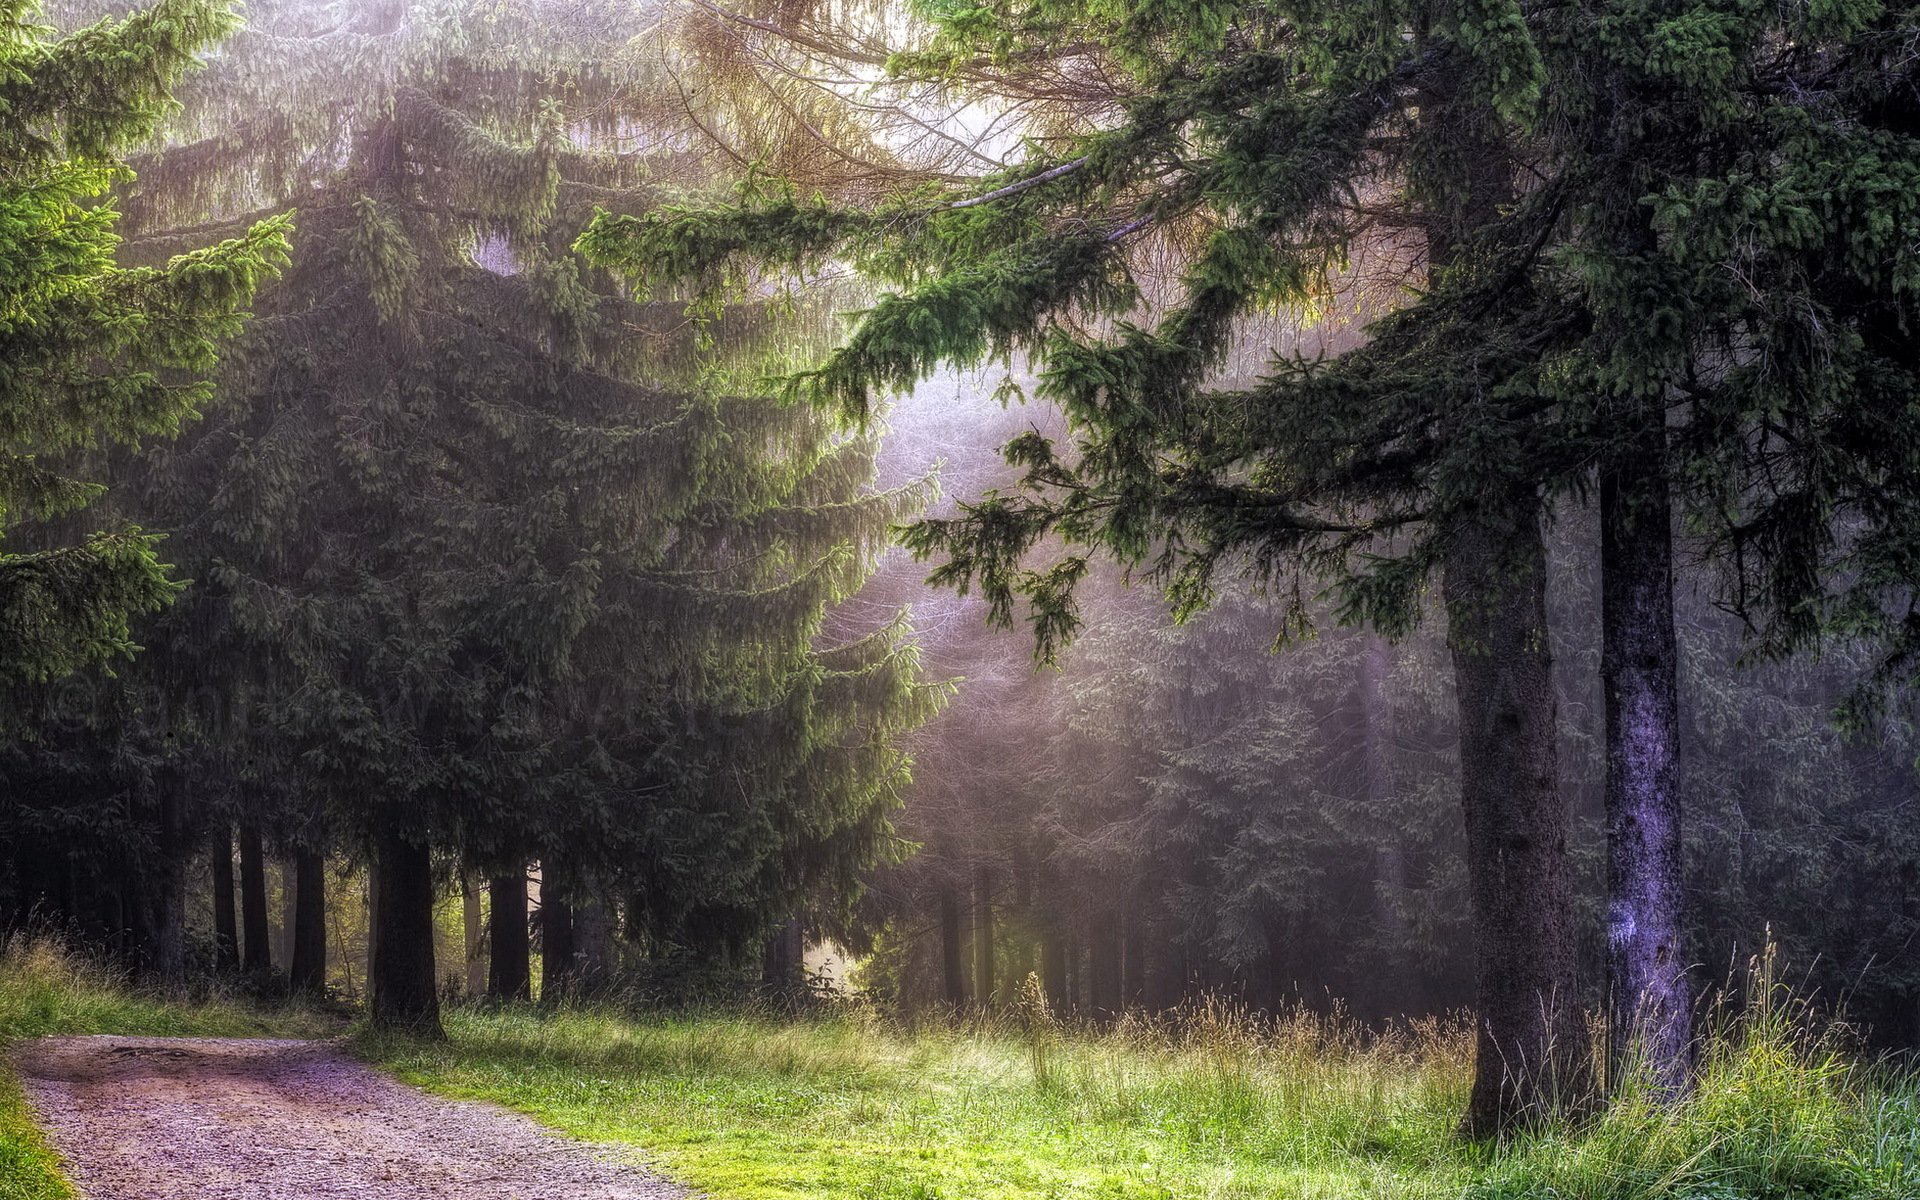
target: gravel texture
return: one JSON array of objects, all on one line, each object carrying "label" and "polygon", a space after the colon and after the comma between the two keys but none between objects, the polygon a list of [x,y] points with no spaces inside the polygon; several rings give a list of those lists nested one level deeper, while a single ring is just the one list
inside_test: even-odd
[{"label": "gravel texture", "polygon": [[576,1142],[546,1131],[523,1116],[487,1104],[445,1100],[414,1090],[349,1057],[328,1041],[68,1037],[42,1039],[19,1047],[13,1056],[29,1101],[83,1196],[91,1200],[301,1200],[324,1197],[393,1200],[683,1200],[691,1193],[641,1168],[630,1149]]}]

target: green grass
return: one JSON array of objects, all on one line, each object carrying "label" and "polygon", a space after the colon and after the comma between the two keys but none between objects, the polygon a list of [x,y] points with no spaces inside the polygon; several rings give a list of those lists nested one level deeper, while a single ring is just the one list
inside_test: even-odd
[{"label": "green grass", "polygon": [[668,1173],[725,1200],[820,1197],[980,1200],[1044,1197],[1132,1200],[1180,1196],[1398,1196],[1435,1179],[1464,1182],[1471,1156],[1449,1139],[1464,1084],[1454,1033],[1433,1029],[1363,1047],[1339,1027],[1308,1019],[1266,1026],[1197,1017],[1181,1038],[1139,1025],[1108,1033],[1052,1035],[1040,1048],[1011,1029],[902,1031],[868,1015],[804,1022],[745,1017],[665,1018],[636,1022],[600,1013],[457,1012],[449,1015],[450,1042],[442,1047],[370,1042],[365,1049],[412,1082],[449,1094],[503,1101],[578,1136],[635,1143]]},{"label": "green grass", "polygon": [[[1023,1029],[1014,1020],[908,1029],[860,1008],[806,1021],[737,1015],[634,1018],[603,1011],[452,1010],[447,1043],[425,1044],[359,1035],[357,1049],[410,1081],[446,1094],[499,1101],[582,1138],[630,1143],[664,1171],[722,1200],[1368,1200],[1913,1200],[1920,1195],[1920,1077],[1852,1060],[1836,1033],[1816,1030],[1800,1009],[1769,1003],[1729,1017],[1703,1045],[1701,1087],[1687,1104],[1664,1107],[1634,1093],[1578,1128],[1550,1127],[1496,1148],[1462,1145],[1451,1136],[1467,1085],[1469,1039],[1461,1027],[1432,1023],[1374,1038],[1347,1022],[1305,1015],[1261,1021],[1212,1005],[1163,1023],[1128,1022],[1113,1030]],[[0,954],[0,1041],[55,1032],[227,1036],[329,1034],[338,1022],[316,1013],[260,1009],[230,997],[180,1001],[128,990],[120,979],[40,943],[17,943]],[[14,1081],[0,1071],[0,1200],[69,1200],[55,1158],[32,1127]]]},{"label": "green grass", "polygon": [[[0,1051],[17,1039],[56,1034],[118,1034],[156,1036],[325,1036],[342,1032],[339,1018],[300,1008],[263,1008],[229,996],[205,996],[190,1001],[131,989],[124,977],[63,950],[50,940],[19,938],[0,945]],[[0,1200],[69,1200],[75,1193],[60,1173],[58,1159],[36,1129],[15,1077],[0,1055]]]},{"label": "green grass", "polygon": [[443,1046],[362,1039],[361,1050],[414,1083],[451,1095],[499,1101],[580,1137],[635,1144],[662,1170],[722,1200],[999,1200],[1023,1196],[1083,1200],[1447,1198],[1534,1200],[1908,1200],[1920,1197],[1920,1086],[1912,1076],[1861,1067],[1784,1011],[1746,1013],[1706,1044],[1700,1093],[1678,1109],[1633,1096],[1577,1130],[1547,1129],[1496,1148],[1464,1146],[1451,1137],[1467,1084],[1468,1040],[1461,1029],[1432,1025],[1371,1039],[1345,1023],[1304,1016],[1267,1023],[1210,1008],[1163,1025],[1028,1036],[1009,1026],[907,1031],[866,1013],[802,1022],[738,1016],[626,1019],[613,1014],[453,1011]]}]

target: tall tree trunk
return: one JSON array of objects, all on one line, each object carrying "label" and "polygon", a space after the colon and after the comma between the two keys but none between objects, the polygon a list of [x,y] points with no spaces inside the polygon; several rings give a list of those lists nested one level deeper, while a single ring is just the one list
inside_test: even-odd
[{"label": "tall tree trunk", "polygon": [[1388,686],[1394,663],[1394,648],[1385,638],[1370,632],[1365,637],[1358,673],[1357,688],[1362,720],[1362,766],[1364,801],[1380,840],[1375,855],[1375,925],[1382,940],[1391,948],[1386,968],[1399,978],[1380,981],[1385,1003],[1379,1006],[1383,1016],[1421,1012],[1416,969],[1411,966],[1414,948],[1402,906],[1409,880],[1407,855],[1394,808],[1393,715]]},{"label": "tall tree trunk", "polygon": [[1108,1019],[1119,1016],[1122,1007],[1121,988],[1120,934],[1119,923],[1111,913],[1103,913],[1096,918],[1089,932],[1091,940],[1089,968],[1090,982],[1089,1003],[1096,1019]]},{"label": "tall tree trunk", "polygon": [[365,945],[365,965],[369,982],[371,978],[372,963],[378,952],[379,924],[372,919],[372,914],[378,911],[380,902],[380,872],[371,869],[367,872],[366,893],[367,910],[369,917]]},{"label": "tall tree trunk", "polygon": [[771,996],[789,998],[799,996],[805,989],[804,966],[805,937],[803,925],[798,918],[790,918],[775,928],[769,935],[762,952],[762,988]]},{"label": "tall tree trunk", "polygon": [[1012,966],[1009,981],[1009,991],[1023,986],[1028,975],[1035,972],[1036,932],[1036,917],[1034,905],[1034,868],[1030,850],[1022,843],[1013,853],[1011,868],[1013,882],[1012,917],[1001,941],[1011,953]]},{"label": "tall tree trunk", "polygon": [[465,987],[468,996],[479,996],[485,991],[487,977],[480,888],[478,884],[469,880],[463,884],[462,894],[463,930],[464,935]]},{"label": "tall tree trunk", "polygon": [[250,974],[265,974],[271,971],[270,928],[265,883],[264,857],[260,828],[249,821],[240,826],[240,865],[243,969]]},{"label": "tall tree trunk", "polygon": [[190,853],[184,802],[180,793],[180,781],[170,772],[163,772],[158,782],[159,837],[157,846],[159,862],[155,864],[152,928],[153,934],[148,967],[155,977],[173,987],[184,983],[186,972],[186,868]]},{"label": "tall tree trunk", "polygon": [[369,1020],[373,1026],[426,1037],[443,1038],[435,980],[433,913],[434,892],[430,849],[385,828],[376,838],[372,867],[375,901],[370,921],[371,959],[369,966]]},{"label": "tall tree trunk", "polygon": [[1067,972],[1067,943],[1056,914],[1043,918],[1041,937],[1041,972],[1043,985],[1050,1007],[1056,1015],[1063,1015],[1070,1010],[1070,996]]},{"label": "tall tree trunk", "polygon": [[581,880],[574,912],[574,934],[579,977],[578,986],[584,994],[607,987],[614,967],[614,929],[613,916],[608,906],[600,897],[596,882],[590,875]]},{"label": "tall tree trunk", "polygon": [[1686,1090],[1691,1065],[1690,996],[1682,945],[1683,882],[1677,690],[1678,661],[1673,608],[1671,518],[1658,409],[1649,411],[1647,443],[1604,470],[1600,483],[1602,530],[1602,675],[1605,698],[1607,777],[1609,1040],[1614,1074],[1637,1062],[1658,1091],[1674,1097]]},{"label": "tall tree trunk", "polygon": [[542,981],[540,999],[543,1004],[556,1004],[572,994],[577,978],[574,939],[574,915],[559,869],[551,862],[542,862],[540,920],[542,956]]},{"label": "tall tree trunk", "polygon": [[223,822],[215,825],[210,842],[215,965],[219,970],[230,971],[239,966],[238,941],[234,885],[234,847],[231,827]]},{"label": "tall tree trunk", "polygon": [[290,967],[297,914],[297,868],[293,856],[278,860],[275,869],[280,886],[280,911],[271,942],[274,960]]},{"label": "tall tree trunk", "polygon": [[531,978],[527,884],[525,874],[495,877],[490,883],[491,946],[488,989],[489,996],[501,1000],[529,1000],[531,996]]},{"label": "tall tree trunk", "polygon": [[953,885],[943,883],[938,896],[942,963],[942,976],[946,1003],[956,1011],[967,1003],[968,994],[959,904]]},{"label": "tall tree trunk", "polygon": [[293,858],[293,881],[294,911],[288,982],[292,991],[299,994],[320,995],[325,992],[327,980],[327,944],[324,852],[316,846],[302,846]]},{"label": "tall tree trunk", "polygon": [[982,1010],[992,1008],[996,1002],[994,924],[992,878],[991,867],[983,863],[975,866],[974,883],[973,922],[975,1001]]},{"label": "tall tree trunk", "polygon": [[1469,886],[1476,929],[1476,1074],[1462,1133],[1484,1138],[1547,1114],[1560,1102],[1586,1092],[1584,1028],[1577,1005],[1565,810],[1557,785],[1556,707],[1545,605],[1546,560],[1538,502],[1528,493],[1510,497],[1503,511],[1483,511],[1456,533],[1444,578],[1459,717],[1462,802],[1467,836]]}]

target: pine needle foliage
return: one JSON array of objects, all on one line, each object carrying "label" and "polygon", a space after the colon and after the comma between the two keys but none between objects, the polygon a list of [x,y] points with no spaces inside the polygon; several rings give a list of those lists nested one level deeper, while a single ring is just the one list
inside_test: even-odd
[{"label": "pine needle foliage", "polygon": [[[193,0],[166,0],[124,18],[103,20],[61,38],[39,23],[38,5],[20,0],[0,6],[0,415],[0,531],[72,513],[96,498],[101,489],[60,466],[74,451],[174,436],[206,403],[219,347],[236,333],[257,287],[285,262],[287,222],[279,217],[254,222],[214,245],[203,238],[155,265],[132,268],[117,260],[119,214],[106,195],[127,172],[120,157],[153,136],[181,76],[236,27],[227,6]],[[69,541],[0,554],[0,678],[11,684],[48,680],[133,651],[132,619],[170,604],[177,591],[150,535],[128,526],[80,532]]]},{"label": "pine needle foliage", "polygon": [[[224,367],[216,412],[173,451],[118,478],[112,503],[164,527],[196,586],[155,634],[166,663],[150,684],[193,715],[169,750],[203,797],[279,795],[285,839],[304,840],[317,810],[333,837],[359,848],[393,835],[482,873],[552,859],[626,901],[629,934],[652,945],[744,953],[768,924],[811,902],[851,903],[862,868],[901,852],[888,821],[909,764],[896,739],[935,711],[944,690],[924,679],[903,621],[829,634],[825,615],[861,585],[892,524],[918,509],[925,489],[873,490],[872,441],[806,408],[779,409],[691,386],[725,354],[702,352],[676,310],[636,301],[568,251],[592,205],[640,212],[701,182],[659,120],[658,80],[620,60],[634,13],[611,5],[588,18],[549,5],[266,4],[183,99],[169,143],[145,157],[127,202],[133,254],[162,255],[182,239],[247,223],[257,208],[297,207],[298,232],[284,279],[263,294],[254,333]],[[723,324],[739,362],[752,362],[761,318],[744,311]]]},{"label": "pine needle foliage", "polygon": [[[1911,666],[1913,387],[1905,341],[1914,257],[1901,235],[1915,165],[1910,76],[1884,57],[1915,28],[1912,10],[1877,3],[1819,12],[1641,3],[1531,10],[1503,2],[1326,6],[1261,3],[1006,3],[922,6],[920,27],[896,27],[888,95],[1024,112],[1072,107],[1042,62],[1094,64],[1103,85],[1074,95],[1076,115],[959,182],[920,177],[874,204],[749,204],[597,218],[579,244],[588,257],[649,288],[700,287],[714,262],[801,266],[839,257],[892,288],[815,369],[789,377],[786,390],[855,415],[941,365],[1027,357],[1071,423],[1066,438],[1024,437],[1007,448],[1026,484],[908,534],[944,583],[981,590],[1002,622],[1027,605],[1046,655],[1077,628],[1072,555],[1105,553],[1162,581],[1182,616],[1211,602],[1216,568],[1247,563],[1291,602],[1290,631],[1319,583],[1338,587],[1341,617],[1404,631],[1459,519],[1510,488],[1578,492],[1593,462],[1642,442],[1658,409],[1684,506],[1727,576],[1722,598],[1754,623],[1756,651],[1776,655],[1833,633],[1890,647],[1878,678],[1891,684]],[[1365,275],[1398,272],[1398,312],[1357,347],[1329,358],[1276,358],[1264,381],[1227,387],[1220,369],[1262,307],[1353,308]],[[736,15],[790,33],[802,53],[818,54],[828,9]],[[1400,246],[1411,235],[1448,268],[1430,281]],[[1050,569],[1027,566],[1064,541],[1069,559]],[[1477,189],[1511,203],[1467,204]]]}]

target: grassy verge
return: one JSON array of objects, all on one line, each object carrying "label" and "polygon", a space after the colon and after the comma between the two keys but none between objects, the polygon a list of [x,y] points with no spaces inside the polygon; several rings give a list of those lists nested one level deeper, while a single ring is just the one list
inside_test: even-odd
[{"label": "grassy verge", "polygon": [[[576,1136],[634,1144],[664,1171],[722,1200],[1365,1200],[1913,1200],[1920,1195],[1920,1076],[1858,1064],[1793,1010],[1765,1004],[1737,1015],[1703,1044],[1699,1093],[1677,1108],[1632,1096],[1585,1124],[1544,1129],[1497,1148],[1464,1146],[1451,1137],[1467,1084],[1468,1040],[1461,1028],[1432,1023],[1375,1038],[1342,1021],[1303,1016],[1265,1022],[1218,1008],[1199,1008],[1170,1023],[1126,1023],[1113,1030],[1023,1029],[1014,1021],[910,1030],[859,1009],[808,1022],[736,1015],[631,1018],[613,1012],[451,1011],[448,1043],[422,1044],[360,1036],[360,1052],[433,1091],[506,1103]],[[230,1036],[335,1033],[337,1020],[213,996],[188,1003],[128,990],[121,980],[41,944],[18,943],[0,954],[0,1041],[55,1032]],[[0,1068],[0,1200],[67,1200],[72,1196],[11,1079]]]},{"label": "grassy verge", "polygon": [[1463,1182],[1471,1159],[1448,1138],[1464,1083],[1457,1034],[1437,1027],[1364,1046],[1337,1026],[1306,1020],[1263,1026],[1198,1018],[1181,1037],[1139,1025],[1103,1034],[1049,1034],[1037,1041],[1010,1029],[903,1031],[863,1015],[800,1023],[735,1016],[628,1021],[608,1014],[455,1013],[446,1046],[367,1045],[406,1079],[446,1093],[502,1101],[579,1136],[636,1143],[667,1172],[725,1200],[849,1197],[966,1200],[1041,1197],[1141,1200],[1181,1197],[1404,1195],[1414,1180]]},{"label": "grassy verge", "polygon": [[1431,1025],[1374,1039],[1340,1023],[1305,1017],[1266,1023],[1205,1009],[1176,1024],[1029,1035],[1009,1026],[906,1031],[864,1014],[801,1023],[729,1015],[633,1021],[605,1013],[453,1012],[444,1046],[362,1040],[362,1050],[413,1082],[447,1094],[503,1102],[580,1137],[634,1143],[662,1169],[721,1200],[1012,1200],[1173,1200],[1419,1198],[1498,1200],[1908,1200],[1920,1197],[1920,1088],[1913,1076],[1863,1068],[1777,1010],[1746,1014],[1706,1044],[1700,1094],[1678,1109],[1632,1098],[1579,1128],[1547,1129],[1496,1149],[1460,1145],[1451,1136],[1467,1082],[1467,1040],[1460,1029]]},{"label": "grassy verge", "polygon": [[[300,1008],[263,1008],[229,996],[204,996],[188,1001],[129,988],[124,977],[66,952],[49,940],[22,938],[0,945],[0,1052],[17,1039],[57,1034],[118,1034],[156,1036],[325,1036],[342,1031],[339,1018]],[[67,1200],[75,1194],[60,1173],[57,1157],[40,1135],[4,1056],[0,1053],[0,1200]]]}]

